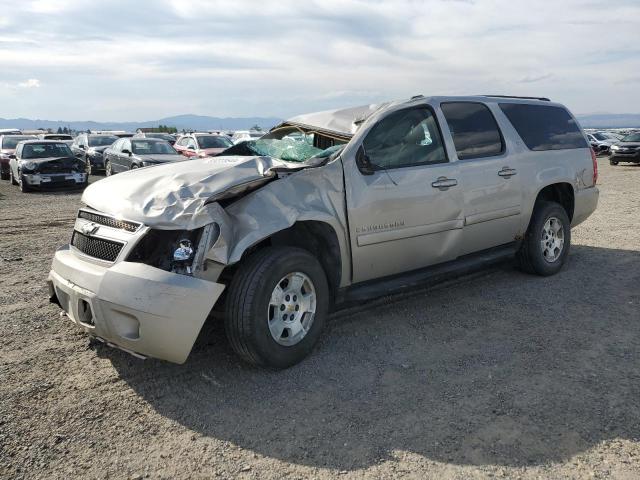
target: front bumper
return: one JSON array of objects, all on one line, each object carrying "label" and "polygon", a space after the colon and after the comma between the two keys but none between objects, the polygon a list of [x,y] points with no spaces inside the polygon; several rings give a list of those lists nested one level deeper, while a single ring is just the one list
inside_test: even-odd
[{"label": "front bumper", "polygon": [[612,150],[609,159],[613,161],[624,162],[640,163],[640,151],[632,152],[621,153],[618,151]]},{"label": "front bumper", "polygon": [[87,178],[86,173],[71,173],[49,174],[41,174],[35,173],[33,174],[22,174],[23,181],[30,187],[42,187],[49,186],[53,187],[58,186],[74,186],[86,184]]},{"label": "front bumper", "polygon": [[185,362],[207,317],[224,290],[223,285],[183,275],[172,273],[139,263],[123,262],[102,265],[85,260],[68,245],[59,249],[55,254],[48,280],[50,291],[71,320],[89,334],[134,354],[153,357],[177,363]]}]

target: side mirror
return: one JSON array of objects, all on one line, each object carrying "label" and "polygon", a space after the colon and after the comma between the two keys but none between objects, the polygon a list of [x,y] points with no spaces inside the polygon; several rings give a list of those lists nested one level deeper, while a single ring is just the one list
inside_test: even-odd
[{"label": "side mirror", "polygon": [[366,154],[364,150],[363,146],[360,146],[356,154],[356,164],[360,172],[364,175],[372,175],[375,173],[375,169],[371,163],[369,158]]},{"label": "side mirror", "polygon": [[131,156],[132,152],[131,151],[127,149],[123,149],[122,152],[123,154],[127,154],[127,155]]},{"label": "side mirror", "polygon": [[82,144],[79,144],[78,147],[83,150],[87,149],[86,148],[86,146]]}]

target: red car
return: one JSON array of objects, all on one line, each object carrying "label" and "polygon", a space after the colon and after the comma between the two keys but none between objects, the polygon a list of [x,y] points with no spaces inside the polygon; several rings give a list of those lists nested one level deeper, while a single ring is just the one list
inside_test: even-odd
[{"label": "red car", "polygon": [[15,156],[15,150],[18,143],[25,140],[35,139],[38,137],[31,135],[19,135],[9,134],[0,136],[0,178],[3,180],[9,180],[9,160]]},{"label": "red car", "polygon": [[200,158],[217,155],[233,145],[228,136],[204,133],[193,133],[181,136],[174,145],[174,148],[181,154],[187,157]]}]

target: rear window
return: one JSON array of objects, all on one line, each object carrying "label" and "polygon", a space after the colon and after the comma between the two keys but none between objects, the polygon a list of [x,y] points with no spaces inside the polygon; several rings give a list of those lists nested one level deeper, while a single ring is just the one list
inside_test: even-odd
[{"label": "rear window", "polygon": [[538,151],[572,149],[588,147],[579,127],[567,110],[561,107],[540,105],[500,103],[499,105],[526,145],[530,150]]},{"label": "rear window", "polygon": [[440,104],[454,142],[458,158],[462,160],[475,158],[488,157],[498,155],[504,151],[504,147],[501,134],[496,121],[486,105],[472,102],[448,102]]}]

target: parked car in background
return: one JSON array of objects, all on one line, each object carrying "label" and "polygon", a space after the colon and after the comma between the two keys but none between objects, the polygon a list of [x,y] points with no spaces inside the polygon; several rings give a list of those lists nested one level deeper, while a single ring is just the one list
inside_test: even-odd
[{"label": "parked car in background", "polygon": [[105,172],[106,176],[142,167],[146,167],[171,162],[182,161],[186,160],[184,156],[179,154],[167,141],[155,138],[144,138],[134,137],[119,139],[104,151],[105,165]]},{"label": "parked car in background", "polygon": [[51,134],[42,134],[38,135],[39,140],[40,139],[47,140],[57,140],[62,141],[66,143],[70,146],[72,145],[74,140],[72,136],[68,134],[61,134],[53,133]]},{"label": "parked car in background", "polygon": [[617,165],[621,162],[640,163],[640,133],[633,133],[624,137],[618,142],[612,145],[610,149],[611,153],[609,159],[611,165]]},{"label": "parked car in background", "polygon": [[18,129],[7,128],[5,129],[0,129],[0,135],[22,135],[23,133],[22,131]]},{"label": "parked car in background", "polygon": [[11,183],[20,186],[23,193],[35,188],[48,187],[59,187],[63,186],[76,187],[86,186],[88,179],[83,161],[75,157],[68,145],[62,141],[46,140],[24,140],[17,144],[15,157],[10,160],[10,175]]},{"label": "parked car in background", "polygon": [[[184,363],[211,310],[220,312],[231,347],[247,362],[274,368],[287,368],[307,356],[319,339],[329,313],[335,304],[363,303],[369,298],[466,273],[499,260],[515,257],[522,271],[543,276],[558,274],[569,255],[572,228],[591,216],[598,204],[597,161],[576,120],[563,105],[545,100],[480,96],[458,97],[418,97],[405,101],[298,116],[279,125],[262,138],[233,146],[245,155],[190,160],[189,165],[167,164],[101,180],[85,190],[70,242],[55,253],[49,278],[50,295],[79,327],[91,335],[134,354]],[[294,131],[304,131],[310,142],[286,138]]]},{"label": "parked car in background", "polygon": [[590,144],[596,153],[596,155],[609,155],[611,145],[612,145],[618,141],[616,138],[610,135],[603,132],[595,132],[591,133],[587,132],[586,134]]},{"label": "parked car in background", "polygon": [[266,132],[250,130],[244,131],[235,131],[231,137],[231,141],[235,144],[240,142],[250,140],[254,140],[263,136]]},{"label": "parked car in background", "polygon": [[15,150],[18,143],[25,140],[36,139],[37,137],[29,135],[3,134],[0,137],[0,178],[7,181],[10,177],[9,161],[15,157]]},{"label": "parked car in background", "polygon": [[173,135],[168,133],[148,132],[141,132],[136,134],[132,137],[137,138],[151,138],[163,140],[168,142],[172,145],[174,145],[177,139]]},{"label": "parked car in background", "polygon": [[187,157],[201,157],[214,156],[222,152],[233,144],[227,136],[223,135],[217,135],[205,133],[193,133],[181,136],[174,145],[174,148],[181,154]]},{"label": "parked car in background", "polygon": [[118,140],[117,136],[109,134],[92,134],[82,133],[75,138],[71,146],[71,150],[76,157],[81,159],[85,162],[86,168],[86,173],[90,175],[96,171],[104,171],[104,161],[103,154],[104,150]]}]

